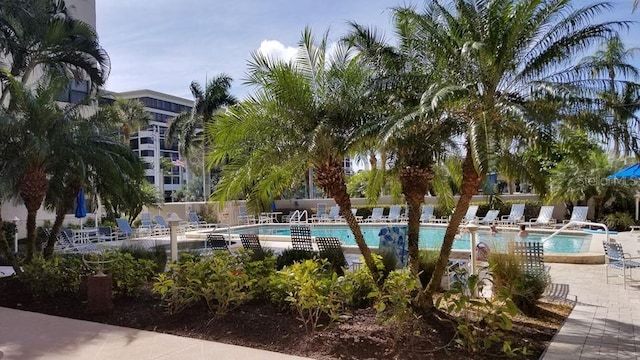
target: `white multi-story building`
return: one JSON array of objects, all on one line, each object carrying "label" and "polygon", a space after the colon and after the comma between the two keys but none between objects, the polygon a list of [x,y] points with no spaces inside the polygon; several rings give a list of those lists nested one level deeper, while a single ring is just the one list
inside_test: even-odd
[{"label": "white multi-story building", "polygon": [[[181,161],[178,151],[178,144],[176,143],[169,147],[165,146],[165,134],[169,121],[177,115],[183,112],[190,112],[194,101],[151,90],[137,90],[113,94],[116,98],[133,99],[140,101],[151,116],[150,128],[140,130],[132,135],[130,139],[130,145],[132,150],[137,153],[146,164],[146,171],[145,175],[148,182],[154,185],[167,201],[171,201],[172,192],[181,188],[186,179],[187,174],[184,167],[175,165]],[[163,158],[167,159],[174,165],[169,169],[163,169],[161,163]]]}]

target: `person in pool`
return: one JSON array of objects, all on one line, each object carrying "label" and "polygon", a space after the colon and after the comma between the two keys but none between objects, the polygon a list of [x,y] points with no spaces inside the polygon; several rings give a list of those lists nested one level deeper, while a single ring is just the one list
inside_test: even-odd
[{"label": "person in pool", "polygon": [[490,233],[491,235],[496,234],[499,232],[495,225],[491,225],[490,228]]},{"label": "person in pool", "polygon": [[526,225],[522,224],[520,226],[520,230],[518,234],[518,236],[522,238],[526,238],[528,236],[528,232],[526,230]]}]

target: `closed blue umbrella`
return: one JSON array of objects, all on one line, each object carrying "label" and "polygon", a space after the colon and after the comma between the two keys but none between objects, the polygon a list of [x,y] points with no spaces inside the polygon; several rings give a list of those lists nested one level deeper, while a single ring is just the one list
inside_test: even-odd
[{"label": "closed blue umbrella", "polygon": [[[80,190],[77,195],[76,200],[76,206],[75,217],[81,219],[87,216],[86,208],[85,203],[85,199],[84,192],[82,188],[80,188]],[[81,225],[82,227],[82,223],[81,221]]]}]

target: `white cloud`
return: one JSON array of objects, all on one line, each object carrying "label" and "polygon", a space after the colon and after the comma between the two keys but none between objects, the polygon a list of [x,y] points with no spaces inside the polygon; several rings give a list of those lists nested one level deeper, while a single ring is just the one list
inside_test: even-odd
[{"label": "white cloud", "polygon": [[290,47],[283,44],[276,40],[263,40],[260,45],[258,52],[268,56],[275,59],[280,59],[288,62],[293,59],[296,55],[297,51],[297,47]]}]

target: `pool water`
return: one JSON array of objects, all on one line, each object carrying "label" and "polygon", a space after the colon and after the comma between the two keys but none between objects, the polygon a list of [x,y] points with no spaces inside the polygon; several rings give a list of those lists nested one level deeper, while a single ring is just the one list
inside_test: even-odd
[{"label": "pool water", "polygon": [[[572,234],[570,235],[557,235],[545,242],[544,247],[545,252],[554,253],[579,253],[588,251],[590,245],[591,235]],[[337,237],[347,246],[356,246],[354,236],[347,225],[311,225],[311,236],[320,236]],[[517,229],[508,229],[492,235],[487,231],[478,230],[478,242],[484,242],[494,249],[505,249],[509,241],[523,240],[517,234]],[[445,227],[421,226],[419,242],[420,249],[436,249],[441,247],[445,231]],[[253,233],[261,235],[290,236],[289,225],[260,225],[255,227],[231,229],[232,234]],[[360,225],[367,245],[377,247],[379,243],[378,233],[383,226],[379,225]],[[470,250],[470,233],[462,233],[459,239],[454,240],[453,250]],[[539,241],[550,234],[530,231],[525,241]]]}]

